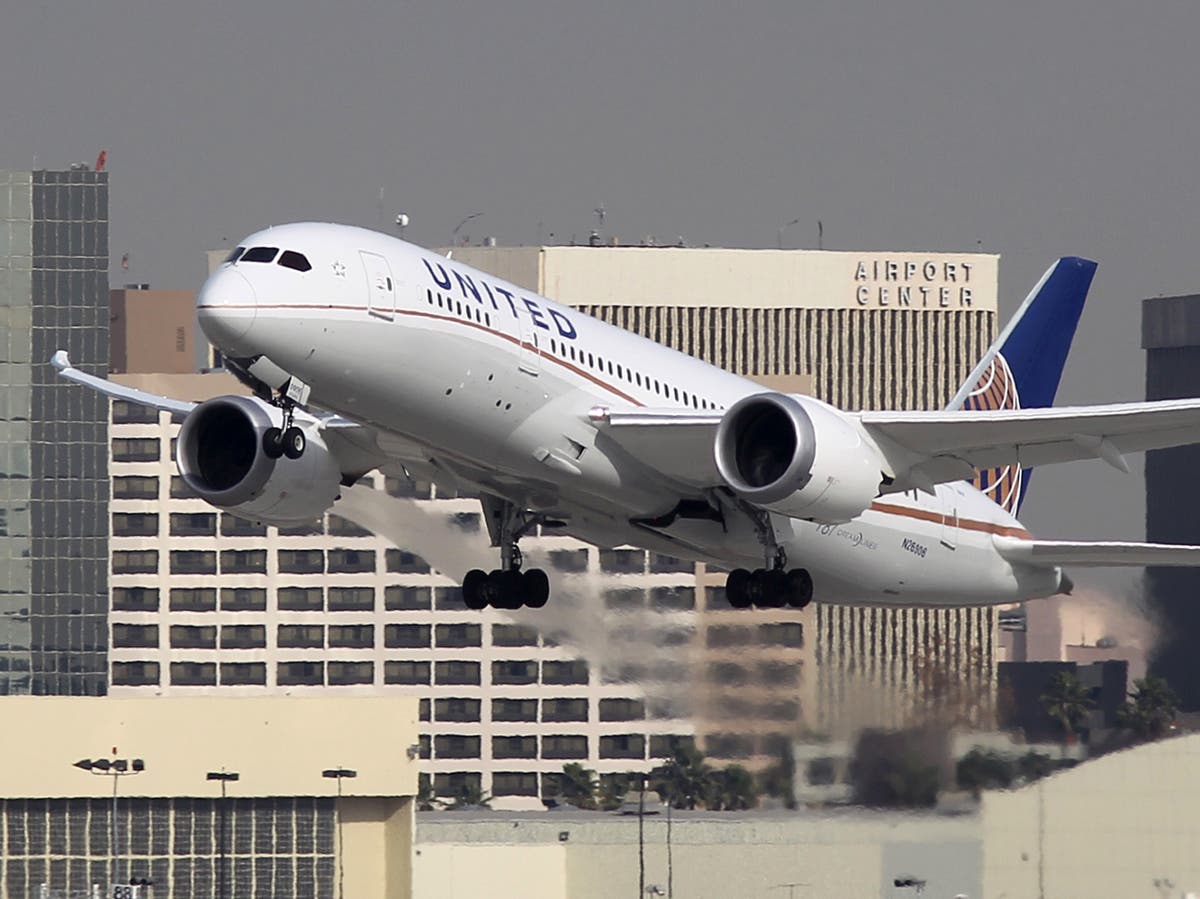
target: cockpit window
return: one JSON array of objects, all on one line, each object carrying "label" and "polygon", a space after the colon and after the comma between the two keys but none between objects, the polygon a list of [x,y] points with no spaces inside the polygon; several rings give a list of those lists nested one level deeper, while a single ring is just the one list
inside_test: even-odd
[{"label": "cockpit window", "polygon": [[239,259],[243,262],[255,262],[270,263],[274,260],[279,251],[276,247],[253,247],[245,252]]},{"label": "cockpit window", "polygon": [[237,261],[245,251],[247,248],[239,246],[232,251],[223,262],[228,263],[232,263]]},{"label": "cockpit window", "polygon": [[278,261],[278,264],[302,272],[310,271],[313,268],[307,258],[302,254],[298,252],[289,250],[283,252]]}]

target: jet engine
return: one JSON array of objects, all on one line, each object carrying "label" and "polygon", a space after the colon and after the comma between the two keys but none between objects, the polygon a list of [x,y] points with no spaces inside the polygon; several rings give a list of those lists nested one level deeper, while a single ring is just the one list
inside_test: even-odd
[{"label": "jet engine", "polygon": [[230,395],[204,401],[187,415],[179,433],[176,454],[177,467],[186,484],[207,502],[241,517],[264,523],[283,526],[310,521],[321,516],[337,499],[342,475],[335,460],[325,444],[315,418],[297,411],[294,424],[302,430],[307,441],[300,458],[273,457],[264,450],[264,437],[269,429],[281,427],[283,410],[254,397]]},{"label": "jet engine", "polygon": [[848,420],[835,409],[810,398],[777,393],[762,393],[743,398],[728,408],[718,428],[714,449],[716,466],[723,480],[737,495],[751,504],[792,517],[830,524],[844,523],[861,514],[878,494],[882,479],[880,455]]}]

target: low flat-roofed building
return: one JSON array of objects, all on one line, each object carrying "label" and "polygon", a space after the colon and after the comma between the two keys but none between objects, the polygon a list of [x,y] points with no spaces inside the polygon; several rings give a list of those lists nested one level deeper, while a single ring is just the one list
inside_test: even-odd
[{"label": "low flat-roofed building", "polygon": [[0,705],[9,737],[0,748],[0,820],[5,846],[0,861],[0,897],[112,895],[109,885],[151,880],[153,898],[203,896],[336,897],[342,879],[346,895],[399,899],[410,896],[414,797],[417,790],[417,700],[404,697],[194,697],[144,698],[6,697]]}]

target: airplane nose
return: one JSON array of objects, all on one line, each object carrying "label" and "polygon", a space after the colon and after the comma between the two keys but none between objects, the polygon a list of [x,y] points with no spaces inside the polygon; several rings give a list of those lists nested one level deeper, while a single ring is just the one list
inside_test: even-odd
[{"label": "airplane nose", "polygon": [[256,315],[257,298],[253,286],[247,278],[233,268],[225,268],[211,275],[200,290],[196,303],[200,327],[211,342],[229,356],[248,355],[244,350],[245,340],[253,325]]}]

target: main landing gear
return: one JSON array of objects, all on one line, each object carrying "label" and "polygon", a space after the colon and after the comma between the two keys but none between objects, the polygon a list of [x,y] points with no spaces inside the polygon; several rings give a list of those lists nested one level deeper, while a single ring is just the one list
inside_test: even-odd
[{"label": "main landing gear", "polygon": [[549,579],[545,571],[537,568],[522,570],[523,557],[516,542],[540,523],[541,517],[527,513],[511,503],[491,497],[482,497],[484,514],[494,545],[501,549],[501,568],[488,572],[478,569],[468,571],[461,586],[464,602],[468,609],[481,610],[490,606],[497,609],[541,608],[547,603],[550,593]]},{"label": "main landing gear", "polygon": [[763,546],[769,566],[751,571],[739,568],[730,572],[726,581],[726,598],[734,609],[744,609],[753,606],[764,608],[789,607],[803,610],[813,599],[813,582],[810,573],[802,568],[787,569],[787,552],[777,543],[769,515],[762,510],[746,510],[754,523],[759,540]]},{"label": "main landing gear", "polygon": [[[306,448],[306,438],[304,432],[294,424],[295,411],[299,403],[293,394],[297,392],[292,389],[292,378],[287,387],[274,402],[283,412],[283,420],[282,427],[271,427],[264,432],[262,440],[262,450],[268,458],[277,459],[283,456],[295,460],[301,458]],[[307,395],[307,387],[301,384],[301,395]]]}]

